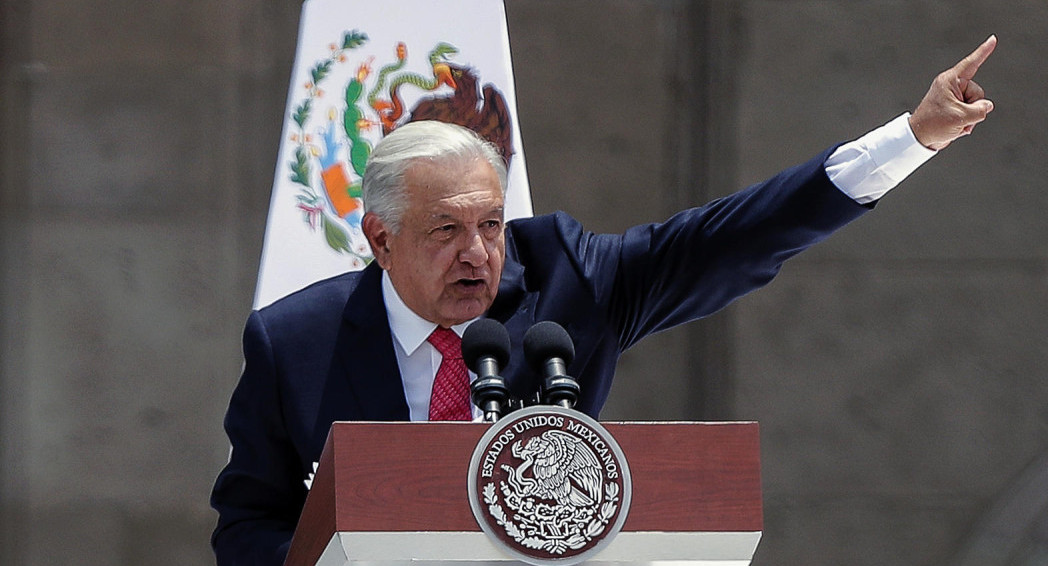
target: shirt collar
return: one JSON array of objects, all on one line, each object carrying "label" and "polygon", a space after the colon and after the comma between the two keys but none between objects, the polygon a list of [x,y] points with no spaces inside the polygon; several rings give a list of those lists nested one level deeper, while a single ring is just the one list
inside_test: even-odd
[{"label": "shirt collar", "polygon": [[[438,325],[423,318],[410,309],[402,299],[394,287],[387,271],[383,270],[382,275],[382,287],[383,297],[392,334],[407,355],[412,355],[426,340]],[[453,331],[461,337],[466,329],[475,319],[450,327]]]}]

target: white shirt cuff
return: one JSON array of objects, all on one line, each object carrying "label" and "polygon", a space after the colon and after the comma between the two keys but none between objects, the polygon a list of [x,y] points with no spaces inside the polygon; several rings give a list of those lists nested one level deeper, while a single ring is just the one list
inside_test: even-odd
[{"label": "white shirt cuff", "polygon": [[830,180],[843,192],[861,205],[878,200],[937,153],[918,142],[908,123],[909,113],[905,113],[890,122],[853,141],[840,146],[826,161],[825,168]]}]

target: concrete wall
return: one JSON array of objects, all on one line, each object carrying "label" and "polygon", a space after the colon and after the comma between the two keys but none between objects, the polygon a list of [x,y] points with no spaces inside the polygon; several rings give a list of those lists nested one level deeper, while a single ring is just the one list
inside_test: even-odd
[{"label": "concrete wall", "polygon": [[[754,564],[1022,565],[1044,563],[1048,447],[1048,290],[1045,174],[1048,118],[1036,95],[1048,80],[1047,6],[1040,2],[779,0],[695,1],[506,0],[521,118],[536,211],[569,210],[597,231],[614,231],[735,190],[912,109],[934,77],[994,32],[1002,39],[998,51],[978,75],[998,107],[985,124],[926,165],[866,217],[790,263],[774,283],[709,319],[653,337],[624,356],[605,419],[757,419],[762,427],[766,531]],[[251,301],[297,28],[299,2],[45,2],[0,0],[0,525],[0,564],[186,564],[212,561],[206,540],[215,519],[205,500],[228,449],[219,425],[241,362],[238,338]]]}]

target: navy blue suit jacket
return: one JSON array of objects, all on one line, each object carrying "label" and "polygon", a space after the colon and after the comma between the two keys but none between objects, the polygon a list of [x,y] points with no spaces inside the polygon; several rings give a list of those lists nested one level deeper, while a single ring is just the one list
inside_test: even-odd
[{"label": "navy blue suit jacket", "polygon": [[[531,397],[539,382],[526,368],[521,352],[522,336],[536,321],[553,320],[565,327],[575,342],[576,355],[567,372],[580,381],[581,397],[576,408],[596,418],[607,397],[619,355],[645,335],[714,313],[736,298],[767,283],[777,274],[783,262],[868,210],[839,191],[827,178],[823,164],[829,151],[776,177],[700,208],[683,211],[663,223],[633,227],[620,236],[586,233],[574,219],[562,213],[509,222],[506,231],[506,259],[498,294],[487,316],[505,323],[515,352],[503,374],[516,397]],[[244,335],[245,370],[230,402],[225,424],[233,449],[230,461],[216,481],[211,503],[221,515],[212,540],[220,564],[281,564],[307,493],[303,481],[319,457],[332,421],[410,419],[381,292],[379,267],[374,263],[366,269],[319,282],[250,315]]]}]

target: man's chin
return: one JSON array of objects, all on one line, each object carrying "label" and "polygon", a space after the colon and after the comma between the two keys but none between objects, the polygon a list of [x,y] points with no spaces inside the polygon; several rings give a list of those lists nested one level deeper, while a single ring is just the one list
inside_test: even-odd
[{"label": "man's chin", "polygon": [[482,316],[490,307],[493,301],[489,298],[468,298],[458,300],[452,309],[447,312],[445,318],[449,322],[448,326],[452,326],[466,322]]}]

